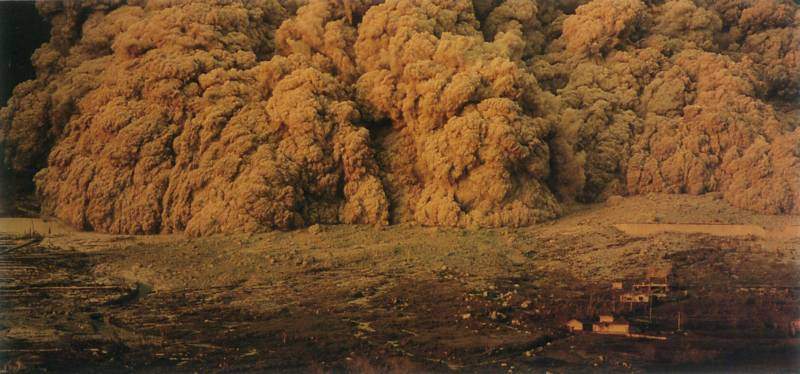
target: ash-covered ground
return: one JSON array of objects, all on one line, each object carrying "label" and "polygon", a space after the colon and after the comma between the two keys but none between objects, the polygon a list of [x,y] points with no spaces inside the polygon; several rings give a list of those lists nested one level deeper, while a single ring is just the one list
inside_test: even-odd
[{"label": "ash-covered ground", "polygon": [[[405,224],[380,228],[362,225],[326,225],[285,233],[224,235],[196,238],[183,235],[127,236],[75,232],[54,222],[0,219],[3,226],[18,231],[4,236],[0,266],[0,359],[3,369],[13,372],[219,371],[324,372],[552,372],[611,371],[796,372],[800,366],[800,340],[791,326],[800,316],[800,223],[797,218],[757,215],[733,207],[718,198],[651,194],[581,208],[550,224],[518,229],[489,229],[427,228]],[[651,304],[626,305],[612,298],[612,281],[642,281],[651,267],[669,268],[670,295]],[[590,320],[607,313],[632,325],[628,336],[567,331],[564,323],[573,318]],[[30,240],[21,235],[32,226],[46,235],[42,241],[18,249]]]}]

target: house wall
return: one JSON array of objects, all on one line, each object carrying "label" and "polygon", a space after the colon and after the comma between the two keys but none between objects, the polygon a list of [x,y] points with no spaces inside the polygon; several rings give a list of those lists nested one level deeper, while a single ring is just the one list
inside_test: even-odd
[{"label": "house wall", "polygon": [[574,331],[582,331],[583,329],[583,324],[582,322],[573,320],[574,321],[568,321],[566,325],[569,330]]},{"label": "house wall", "polygon": [[593,324],[593,331],[597,333],[604,334],[619,334],[621,335],[628,334],[630,329],[628,324],[616,324],[614,323],[608,324],[602,323],[604,324]]}]

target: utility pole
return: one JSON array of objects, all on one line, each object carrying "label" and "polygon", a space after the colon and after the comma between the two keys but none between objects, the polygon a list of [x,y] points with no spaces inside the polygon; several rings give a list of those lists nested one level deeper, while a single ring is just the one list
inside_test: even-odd
[{"label": "utility pole", "polygon": [[592,314],[592,309],[594,301],[594,296],[593,291],[589,291],[589,299],[587,304],[585,313],[588,314]]},{"label": "utility pole", "polygon": [[617,298],[619,297],[616,292],[612,289],[611,293],[612,309],[614,314],[618,313],[617,312]]}]

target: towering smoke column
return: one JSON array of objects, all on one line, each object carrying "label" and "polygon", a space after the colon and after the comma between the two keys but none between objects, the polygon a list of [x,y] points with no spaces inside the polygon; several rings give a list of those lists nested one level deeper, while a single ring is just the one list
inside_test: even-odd
[{"label": "towering smoke column", "polygon": [[428,225],[469,226],[523,226],[558,216],[564,202],[601,200],[612,194],[718,192],[734,205],[769,213],[800,213],[800,135],[797,99],[800,86],[800,12],[793,2],[777,0],[672,1],[653,3],[636,0],[555,1],[551,0],[411,0],[379,2],[366,0],[258,1],[122,1],[39,2],[39,12],[53,24],[51,39],[32,55],[38,78],[19,85],[0,115],[0,142],[6,166],[15,170],[40,169],[35,179],[43,213],[57,216],[80,228],[119,233],[187,232],[194,235],[300,227],[314,223],[356,223],[383,224],[408,221]]}]

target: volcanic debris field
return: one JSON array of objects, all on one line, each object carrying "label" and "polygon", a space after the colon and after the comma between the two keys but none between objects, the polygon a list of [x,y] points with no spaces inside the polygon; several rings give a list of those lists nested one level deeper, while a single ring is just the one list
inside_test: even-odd
[{"label": "volcanic debris field", "polygon": [[[221,371],[470,372],[569,372],[589,370],[636,371],[796,372],[800,366],[800,340],[790,325],[800,314],[800,222],[794,217],[757,216],[710,197],[651,195],[584,207],[555,222],[521,229],[427,228],[405,224],[379,228],[362,225],[316,226],[287,233],[220,235],[198,238],[183,235],[127,236],[75,232],[50,222],[26,218],[0,221],[6,227],[19,222],[20,232],[3,237],[0,267],[0,362],[10,372]],[[652,266],[672,266],[669,283],[676,297],[656,301],[651,307],[619,305],[610,296],[611,281],[641,279]],[[665,232],[645,236],[620,231],[615,224],[642,221],[663,227],[690,222],[716,225],[748,225],[789,234],[760,236]],[[639,334],[662,337],[666,340],[567,332],[562,323],[572,318],[590,318],[612,312],[635,325]],[[30,238],[23,233],[30,225],[47,236]]]},{"label": "volcanic debris field", "polygon": [[[3,49],[37,47],[24,67],[16,56],[4,70],[36,75],[16,85],[0,114],[0,372],[231,371],[473,372],[674,371],[799,371],[800,367],[800,82],[800,5],[789,0],[389,0],[261,0],[257,1],[87,0],[35,2],[35,10],[49,26],[49,40],[38,46],[42,30],[29,2],[2,7],[3,17],[21,15],[2,29]],[[657,297],[641,283],[661,271],[670,290]],[[564,324],[573,319],[593,331],[569,331]],[[648,302],[620,302],[627,297],[646,297]],[[625,326],[624,334],[597,333]],[[9,43],[9,35],[30,35]],[[598,322],[609,313],[615,321]]]}]

